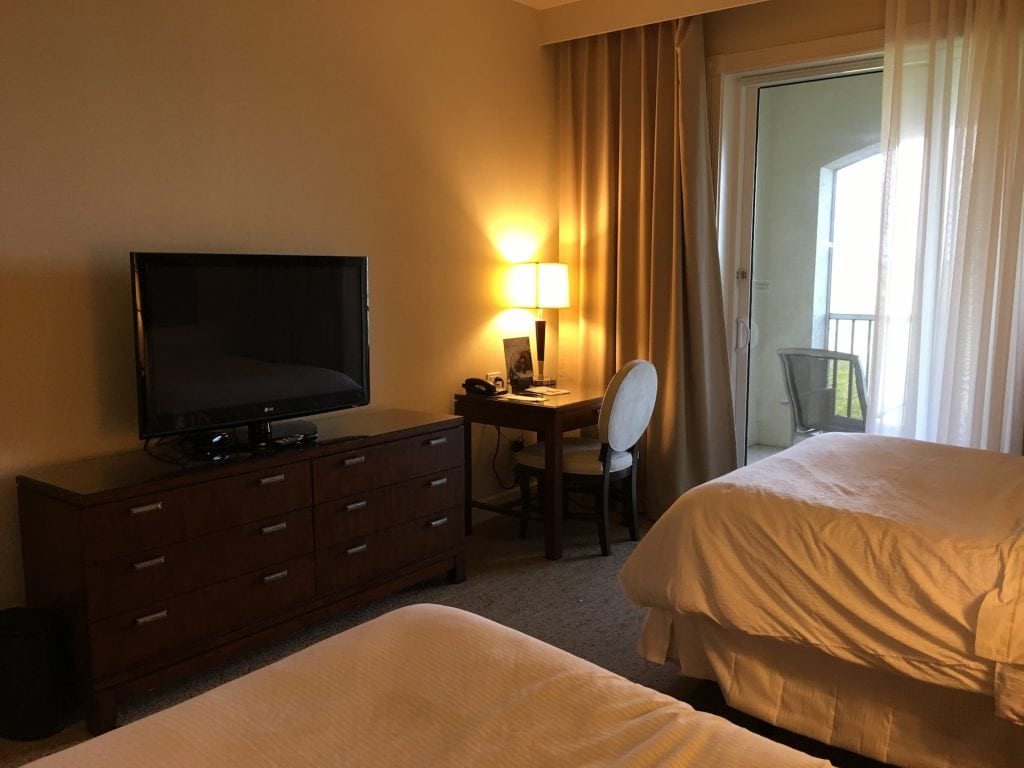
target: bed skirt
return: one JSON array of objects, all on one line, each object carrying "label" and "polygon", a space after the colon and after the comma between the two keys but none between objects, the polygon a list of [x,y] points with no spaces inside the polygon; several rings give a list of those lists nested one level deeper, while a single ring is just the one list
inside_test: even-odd
[{"label": "bed skirt", "polygon": [[685,676],[717,681],[729,705],[768,723],[887,763],[912,768],[1019,768],[1024,765],[1024,727],[995,716],[992,696],[947,688],[840,660],[815,649],[770,638],[755,637],[723,627],[702,616],[673,614],[659,609],[651,609],[639,641],[640,654],[652,661],[676,660]]}]

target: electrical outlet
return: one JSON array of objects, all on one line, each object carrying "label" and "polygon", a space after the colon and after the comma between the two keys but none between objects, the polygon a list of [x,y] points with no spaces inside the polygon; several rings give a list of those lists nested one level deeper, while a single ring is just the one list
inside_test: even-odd
[{"label": "electrical outlet", "polygon": [[521,438],[516,438],[510,441],[510,448],[512,452],[518,452],[523,450],[524,446],[524,440]]},{"label": "electrical outlet", "polygon": [[493,384],[495,379],[501,378],[502,374],[499,372],[487,372],[484,377],[487,381]]}]

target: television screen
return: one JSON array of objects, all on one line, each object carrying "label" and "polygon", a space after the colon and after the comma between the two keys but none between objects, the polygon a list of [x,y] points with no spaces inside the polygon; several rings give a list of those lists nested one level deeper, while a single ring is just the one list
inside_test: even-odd
[{"label": "television screen", "polygon": [[147,253],[131,253],[134,303],[140,438],[209,432],[246,425],[268,439],[274,421],[369,404],[367,261],[365,257]]}]

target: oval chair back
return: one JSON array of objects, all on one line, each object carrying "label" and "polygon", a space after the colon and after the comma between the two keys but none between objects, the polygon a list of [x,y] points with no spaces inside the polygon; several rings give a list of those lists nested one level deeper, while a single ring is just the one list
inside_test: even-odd
[{"label": "oval chair back", "polygon": [[[651,420],[657,393],[657,373],[653,364],[645,360],[634,360],[622,366],[612,378],[603,397],[598,423],[598,437],[565,438],[562,442],[564,493],[562,515],[569,517],[569,491],[580,491],[595,495],[595,506],[583,516],[596,520],[602,555],[609,555],[609,512],[614,482],[615,493],[624,503],[623,520],[629,527],[631,540],[638,540],[637,509],[637,466],[639,459],[639,443]],[[541,441],[518,452],[516,471],[520,487],[520,538],[525,537],[531,513],[530,478],[535,476],[542,483],[546,463],[545,446]],[[538,485],[538,497],[543,495]]]},{"label": "oval chair back", "polygon": [[658,383],[657,372],[654,365],[648,361],[639,359],[628,362],[617,371],[606,389],[598,422],[598,436],[601,442],[608,445],[614,451],[628,451],[637,444],[649,425],[656,399]]}]

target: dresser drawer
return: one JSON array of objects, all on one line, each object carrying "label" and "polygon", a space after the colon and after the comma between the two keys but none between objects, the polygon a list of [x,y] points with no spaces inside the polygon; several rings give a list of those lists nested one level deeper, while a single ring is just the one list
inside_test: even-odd
[{"label": "dresser drawer", "polygon": [[455,428],[336,454],[314,460],[313,473],[317,503],[322,503],[398,482],[410,477],[428,474],[463,464],[462,428]]},{"label": "dresser drawer", "polygon": [[186,512],[196,504],[197,490],[195,486],[136,497],[124,501],[83,509],[81,517],[82,554],[85,563],[97,562],[153,547],[178,541],[184,538]]},{"label": "dresser drawer", "polygon": [[376,520],[384,515],[388,505],[387,489],[376,489],[319,505],[314,508],[314,523],[316,547],[322,549],[371,535],[376,530]]},{"label": "dresser drawer", "polygon": [[313,551],[312,510],[306,509],[284,514],[194,539],[144,551],[114,560],[86,567],[87,604],[89,620],[93,621],[180,594]]},{"label": "dresser drawer", "polygon": [[459,468],[448,469],[376,490],[369,491],[317,506],[315,510],[315,522],[317,547],[322,548],[349,541],[357,537],[367,535],[462,503],[464,488],[464,470]]},{"label": "dresser drawer", "polygon": [[463,509],[460,505],[389,529],[379,534],[379,544],[386,553],[386,557],[382,559],[383,572],[394,570],[419,561],[443,554],[460,546],[464,538]]},{"label": "dresser drawer", "polygon": [[312,553],[270,566],[224,583],[224,587],[215,587],[205,590],[208,609],[208,624],[211,634],[222,634],[245,626],[256,621],[279,614],[290,608],[310,601],[315,597],[314,576],[314,563]]},{"label": "dresser drawer", "polygon": [[262,471],[238,475],[198,485],[196,489],[200,496],[189,510],[186,522],[187,536],[195,536],[273,515],[312,506],[312,482],[309,462],[298,462]]},{"label": "dresser drawer", "polygon": [[383,559],[384,551],[376,534],[368,534],[325,550],[318,550],[315,555],[316,563],[316,587],[317,595],[325,595],[359,585],[370,579],[382,569],[378,562]]},{"label": "dresser drawer", "polygon": [[182,488],[85,509],[82,514],[82,550],[85,563],[94,563],[145,550],[272,515],[310,506],[312,497],[311,472],[308,461],[260,472],[248,473]]},{"label": "dresser drawer", "polygon": [[372,578],[383,576],[404,566],[456,549],[463,540],[463,509],[459,506],[361,537],[316,553],[316,570],[317,594],[323,595],[353,587]]},{"label": "dresser drawer", "polygon": [[92,667],[95,678],[114,675],[166,654],[186,653],[194,645],[215,645],[218,636],[311,600],[314,593],[314,574],[312,556],[306,555],[199,590],[153,603],[142,608],[114,616],[92,625],[89,631],[92,647]]}]

